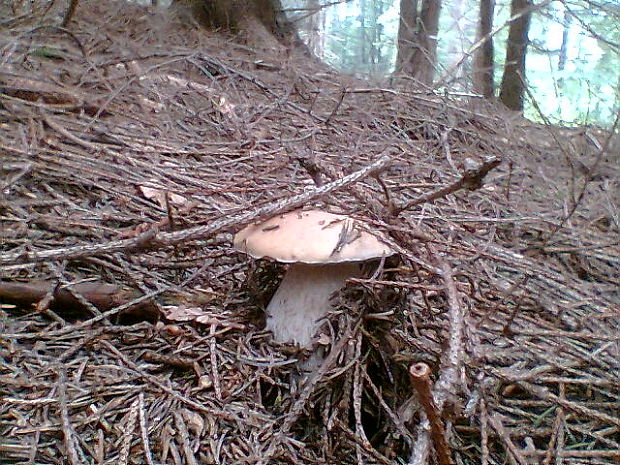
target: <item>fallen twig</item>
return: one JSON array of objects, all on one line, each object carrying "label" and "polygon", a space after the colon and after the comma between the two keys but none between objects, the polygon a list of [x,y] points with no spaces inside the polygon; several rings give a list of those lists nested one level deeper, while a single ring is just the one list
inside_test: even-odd
[{"label": "fallen twig", "polygon": [[359,170],[325,185],[281,200],[276,201],[238,215],[228,216],[204,226],[199,226],[174,232],[166,233],[150,230],[134,238],[114,241],[91,245],[86,245],[49,250],[9,253],[0,255],[0,265],[12,265],[18,263],[35,263],[49,260],[72,259],[112,252],[134,250],[155,249],[192,240],[208,238],[214,234],[233,226],[242,226],[263,217],[272,216],[303,205],[308,202],[324,195],[343,188],[362,179],[367,176],[386,167],[390,160],[389,155],[383,155],[371,164]]},{"label": "fallen twig", "polygon": [[[33,280],[29,282],[0,282],[0,301],[27,308],[33,305],[39,305],[49,293],[49,301],[45,306],[56,313],[74,313],[88,309],[93,313],[101,320],[108,318],[99,312],[106,312],[116,307],[129,304],[126,309],[131,311],[133,315],[141,315],[143,319],[152,319],[158,312],[154,305],[153,301],[149,299],[135,305],[131,302],[139,295],[134,290],[123,288],[119,286],[98,281],[94,282],[87,282],[64,286],[53,286],[53,282],[48,280]],[[52,293],[48,292],[52,286]]]},{"label": "fallen twig", "polygon": [[[465,316],[463,307],[460,302],[453,275],[449,264],[440,258],[429,244],[429,248],[439,263],[439,267],[444,284],[448,300],[449,310],[450,328],[448,346],[443,358],[440,374],[433,390],[432,405],[437,411],[439,416],[449,396],[455,395],[460,370],[463,364],[463,328]],[[413,449],[415,454],[423,456],[428,445],[428,433],[422,428],[418,428],[418,434]],[[431,432],[434,443],[436,432],[433,428],[432,420],[429,416],[431,423]],[[436,442],[434,447],[438,447]],[[415,463],[424,463],[419,461]]]},{"label": "fallen twig", "polygon": [[68,461],[72,465],[78,465],[81,461],[78,456],[78,452],[77,447],[75,433],[69,414],[69,410],[67,405],[66,384],[67,384],[65,368],[60,368],[58,381],[57,385],[58,389],[58,398],[59,406],[62,428],[64,444]]},{"label": "fallen twig", "polygon": [[417,394],[430,425],[432,439],[437,456],[440,465],[450,465],[453,463],[450,457],[450,450],[445,438],[445,429],[440,415],[440,411],[435,402],[431,392],[432,382],[430,378],[430,369],[426,363],[418,363],[411,366],[409,369],[411,383]]},{"label": "fallen twig", "polygon": [[[465,316],[464,307],[460,301],[454,280],[452,270],[447,262],[440,260],[441,275],[444,282],[446,292],[448,299],[450,328],[448,346],[443,358],[440,374],[434,389],[434,399],[439,409],[442,409],[448,397],[456,394],[460,371],[463,364],[463,331]],[[434,254],[439,260],[439,254]]]},{"label": "fallen twig", "polygon": [[497,166],[501,163],[501,159],[495,156],[488,156],[481,165],[470,159],[465,159],[465,169],[461,178],[451,184],[412,200],[402,206],[393,208],[392,215],[397,216],[404,211],[418,205],[426,203],[448,195],[461,189],[476,190],[482,186],[484,178],[489,171]]}]

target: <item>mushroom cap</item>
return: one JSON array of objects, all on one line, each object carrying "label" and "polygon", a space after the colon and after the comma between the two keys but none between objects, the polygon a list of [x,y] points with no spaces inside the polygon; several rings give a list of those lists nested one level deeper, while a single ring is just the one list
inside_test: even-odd
[{"label": "mushroom cap", "polygon": [[382,242],[380,234],[367,232],[364,223],[347,216],[312,210],[304,211],[299,210],[277,216],[264,222],[247,226],[234,236],[234,247],[238,250],[246,253],[255,258],[271,258],[281,262],[290,263],[298,262],[312,264],[321,264],[360,261],[392,255],[396,252]]}]

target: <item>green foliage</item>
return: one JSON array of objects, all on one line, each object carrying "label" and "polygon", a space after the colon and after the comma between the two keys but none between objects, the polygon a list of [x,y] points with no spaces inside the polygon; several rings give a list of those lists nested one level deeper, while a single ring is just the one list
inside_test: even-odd
[{"label": "green foliage", "polygon": [[335,15],[328,21],[329,27],[326,44],[326,60],[337,68],[350,73],[369,75],[375,77],[387,74],[392,66],[395,59],[394,28],[386,28],[384,23],[386,10],[393,5],[393,0],[355,0],[344,5],[340,9],[340,15]]},{"label": "green foliage", "polygon": [[[569,11],[565,14],[564,4],[553,4],[534,16],[530,32],[531,46],[527,56],[528,83],[538,106],[546,117],[555,122],[563,124],[585,124],[610,125],[618,112],[620,85],[620,51],[617,45],[620,41],[620,10],[613,11],[592,8],[585,2],[567,4]],[[559,65],[562,34],[566,28],[567,58],[565,69],[561,71]],[[530,102],[525,113],[530,118],[538,120],[542,118]]]},{"label": "green foliage", "polygon": [[[620,99],[620,7],[616,0],[603,0],[592,4],[585,0],[564,0],[564,2],[554,2],[533,14],[529,36],[531,43],[528,50],[526,79],[536,105],[527,97],[525,115],[534,120],[542,119],[535,107],[540,108],[544,116],[560,124],[587,124],[610,125],[619,111]],[[351,0],[325,8],[323,59],[336,68],[348,73],[380,78],[388,76],[393,70],[396,53],[400,0]],[[443,0],[438,41],[438,75],[453,67],[475,42],[479,7],[479,0]],[[497,0],[495,10],[495,27],[506,25],[494,38],[496,85],[500,82],[503,70],[511,0]],[[470,90],[471,60],[469,56],[448,83],[449,90]],[[567,34],[567,50],[564,70],[560,70],[560,50],[565,27]],[[293,5],[299,8],[305,5],[305,0],[291,0],[284,2],[289,9]],[[569,11],[570,23],[565,25],[567,7]]]}]

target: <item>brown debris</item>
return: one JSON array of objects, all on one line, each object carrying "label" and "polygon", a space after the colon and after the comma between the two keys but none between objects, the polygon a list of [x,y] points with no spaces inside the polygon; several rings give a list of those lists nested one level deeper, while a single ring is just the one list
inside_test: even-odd
[{"label": "brown debris", "polygon": [[[0,462],[65,463],[398,463],[430,448],[430,436],[421,431],[422,406],[409,381],[409,366],[427,364],[450,455],[456,463],[612,463],[620,449],[620,338],[619,170],[612,131],[550,127],[529,122],[474,98],[444,97],[409,89],[383,89],[289,57],[238,47],[232,38],[191,29],[166,12],[130,4],[81,0],[66,29],[56,27],[67,15],[66,8],[38,18],[28,2],[16,2],[15,18],[0,25],[0,244],[0,452]],[[232,235],[248,224],[301,206],[367,218],[401,260],[386,259],[334,297],[334,308],[320,332],[319,349],[328,352],[321,367],[306,379],[297,371],[304,352],[275,344],[264,328],[262,307],[276,288],[283,269],[232,252]],[[163,322],[121,321],[115,317],[138,305],[148,305]],[[70,318],[53,305],[65,289],[73,290],[64,306],[81,310]],[[6,290],[25,285],[27,300],[8,300]],[[97,304],[97,282],[114,292],[99,294],[107,303]]]}]

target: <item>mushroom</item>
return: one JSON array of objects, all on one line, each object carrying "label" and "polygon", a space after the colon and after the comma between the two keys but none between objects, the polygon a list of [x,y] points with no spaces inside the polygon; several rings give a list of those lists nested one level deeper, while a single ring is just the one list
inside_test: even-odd
[{"label": "mushroom", "polygon": [[266,309],[267,319],[266,328],[272,332],[276,341],[294,343],[306,348],[310,345],[322,318],[331,310],[330,296],[344,286],[346,279],[361,275],[361,262],[391,255],[396,253],[382,242],[379,234],[367,232],[368,226],[358,220],[346,216],[315,210],[302,211],[298,210],[272,218],[264,222],[248,226],[235,235],[234,248],[256,258],[268,258],[290,264],[280,285]]}]

